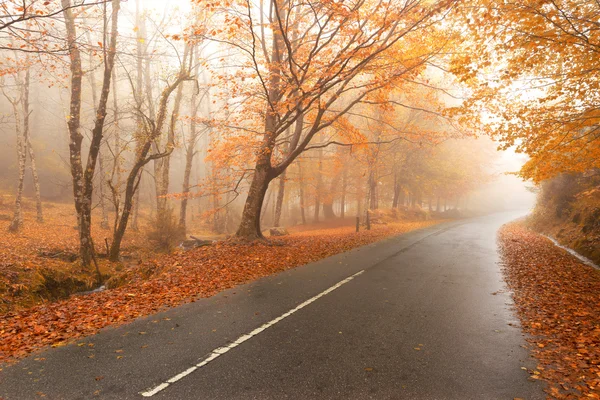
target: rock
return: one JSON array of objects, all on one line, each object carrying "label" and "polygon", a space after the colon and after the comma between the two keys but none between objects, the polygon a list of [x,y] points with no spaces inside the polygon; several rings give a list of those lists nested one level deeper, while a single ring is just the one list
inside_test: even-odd
[{"label": "rock", "polygon": [[183,241],[180,245],[181,248],[185,250],[190,250],[198,247],[207,246],[212,244],[212,240],[205,240],[197,238],[191,235],[190,239],[187,239]]},{"label": "rock", "polygon": [[274,227],[269,230],[271,236],[285,236],[289,234],[289,233],[285,228],[279,227]]}]

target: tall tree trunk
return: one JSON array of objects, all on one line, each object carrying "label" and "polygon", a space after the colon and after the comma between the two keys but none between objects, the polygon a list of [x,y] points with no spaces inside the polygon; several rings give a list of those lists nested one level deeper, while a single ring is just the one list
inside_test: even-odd
[{"label": "tall tree trunk", "polygon": [[152,145],[161,133],[166,119],[168,101],[171,94],[184,80],[189,78],[182,70],[175,82],[165,88],[161,95],[157,114],[152,125],[152,130],[148,132],[136,155],[135,161],[126,181],[125,195],[122,213],[113,235],[113,241],[110,247],[109,258],[112,261],[118,261],[120,254],[121,244],[129,221],[129,217],[133,208],[133,202],[134,196],[138,190],[141,179],[141,173],[145,165],[156,158],[163,157],[169,155],[172,150],[168,150],[164,153],[156,153],[152,155],[148,155]]},{"label": "tall tree trunk", "polygon": [[119,194],[122,183],[121,156],[121,133],[119,117],[118,99],[117,82],[116,69],[113,69],[113,105],[114,147],[113,170],[111,173],[111,182],[116,174],[116,181],[113,185],[117,190],[117,194]]},{"label": "tall tree trunk", "polygon": [[213,167],[211,171],[212,175],[213,187],[212,199],[213,203],[212,205],[213,213],[213,231],[218,233],[220,232],[218,211],[219,205],[219,194],[217,188],[217,180],[216,169]]},{"label": "tall tree trunk", "polygon": [[394,192],[392,204],[392,208],[398,208],[400,199],[400,195],[401,189],[400,180],[398,176],[398,172],[396,169],[394,172]]},{"label": "tall tree trunk", "polygon": [[24,95],[23,100],[24,117],[23,132],[25,145],[28,150],[28,152],[31,164],[31,169],[34,186],[36,202],[36,207],[37,215],[36,220],[40,223],[44,223],[42,206],[40,185],[35,156],[31,141],[29,117],[31,113],[29,104],[30,80],[30,70],[27,69],[25,77]]},{"label": "tall tree trunk", "polygon": [[[273,32],[271,58],[269,65],[270,76],[268,83],[268,103],[265,115],[263,140],[255,166],[253,178],[244,207],[240,224],[236,233],[237,237],[246,240],[264,239],[260,228],[261,212],[265,195],[270,183],[277,175],[273,170],[271,162],[271,156],[275,147],[277,118],[277,112],[276,107],[282,96],[280,84],[281,78],[281,72],[282,54],[284,47],[283,35],[278,25],[274,23],[275,28]],[[278,14],[285,4],[279,4],[280,0],[273,0],[277,3],[273,9],[276,14]],[[275,15],[275,20],[279,20],[286,13],[283,9],[282,15]]]},{"label": "tall tree trunk", "polygon": [[267,190],[266,198],[266,202],[264,202],[261,212],[261,226],[262,224],[263,219],[264,220],[268,210],[269,210],[269,206],[272,198],[273,196],[273,191],[271,190]]},{"label": "tall tree trunk", "polygon": [[100,180],[99,187],[99,197],[101,208],[101,229],[109,229],[108,215],[107,204],[107,193],[105,192],[105,188],[106,174],[104,166],[104,161],[103,156],[101,150],[98,155],[99,169],[99,176]]},{"label": "tall tree trunk", "polygon": [[323,149],[319,147],[318,152],[319,155],[318,162],[317,183],[316,186],[314,202],[315,206],[314,213],[313,222],[317,223],[319,220],[321,201],[321,193],[323,181],[323,175],[322,177],[323,167]]},{"label": "tall tree trunk", "polygon": [[262,239],[263,237],[260,226],[260,220],[263,203],[270,182],[273,178],[270,173],[270,155],[260,156],[256,166],[253,179],[247,197],[242,215],[242,220],[236,233],[236,236],[248,240]]},{"label": "tall tree trunk", "polygon": [[[60,0],[62,4],[70,56],[71,88],[70,110],[68,124],[70,139],[70,159],[75,205],[78,218],[81,265],[88,266],[94,258],[94,248],[91,233],[91,223],[93,184],[93,179],[103,134],[104,123],[106,115],[106,105],[110,89],[110,83],[116,50],[118,19],[120,0],[112,0],[112,7],[110,43],[103,46],[105,52],[104,61],[104,74],[100,98],[96,112],[90,147],[86,165],[84,170],[82,159],[82,155],[81,112],[82,80],[83,72],[74,15],[71,8],[71,0]],[[102,278],[97,268],[98,281]]]},{"label": "tall tree trunk", "polygon": [[[105,182],[105,172],[103,159],[101,149],[98,151],[99,171],[99,181],[98,185],[99,191],[99,200],[101,211],[101,229],[109,229],[107,207],[106,203]],[[96,79],[94,70],[90,70],[88,73],[89,82],[91,89],[93,107],[95,110],[98,106],[98,98],[96,90]],[[90,33],[90,32],[87,28],[85,32],[88,44],[88,45],[93,46]],[[90,66],[94,64],[94,56],[90,51],[88,60]],[[104,32],[106,35],[106,26]],[[113,77],[114,75],[114,67],[113,69]]]},{"label": "tall tree trunk", "polygon": [[323,213],[324,219],[332,219],[337,217],[334,211],[334,207],[335,194],[337,193],[338,187],[342,177],[342,171],[339,169],[337,169],[331,181],[328,189],[326,192],[322,202]]},{"label": "tall tree trunk", "polygon": [[[157,204],[157,212],[162,212],[167,209],[168,200],[167,198],[170,181],[170,168],[171,154],[155,161],[156,198]],[[175,94],[173,109],[171,115],[167,133],[167,138],[166,147],[167,151],[172,151],[175,147],[175,135],[176,125],[179,115],[183,91],[183,85],[179,85]],[[187,71],[187,61],[190,46],[186,44],[184,52],[183,62],[181,67],[182,71]]]},{"label": "tall tree trunk", "polygon": [[85,226],[84,209],[83,201],[84,197],[83,168],[81,152],[81,148],[83,137],[80,130],[81,108],[82,78],[83,74],[81,60],[81,56],[77,42],[77,36],[74,18],[71,8],[71,4],[70,0],[61,0],[64,11],[65,23],[67,34],[67,41],[69,46],[71,81],[71,91],[70,108],[67,122],[69,131],[70,139],[69,145],[70,153],[70,162],[73,185],[74,199],[78,222],[81,261],[84,266],[90,265],[92,258],[92,246],[89,226]]},{"label": "tall tree trunk", "polygon": [[302,223],[304,225],[306,225],[305,200],[304,180],[303,173],[302,164],[302,160],[300,159],[298,163],[299,176],[299,180],[298,184],[299,188],[299,195],[300,211]]},{"label": "tall tree trunk", "polygon": [[[199,105],[198,102],[198,92],[197,88],[193,88],[193,92],[190,101],[190,114],[191,118],[190,123],[190,135],[186,152],[186,159],[183,182],[183,187],[182,187],[184,196],[181,202],[180,209],[179,226],[185,229],[186,225],[187,214],[188,196],[190,192],[190,179],[193,162],[194,157],[196,153],[196,144],[198,137],[197,126],[194,119],[197,115]],[[196,63],[194,72],[194,76],[198,77],[199,67],[199,63]],[[192,47],[191,52],[190,59],[193,60],[197,47]]]},{"label": "tall tree trunk", "polygon": [[286,175],[286,170],[279,176],[279,183],[276,203],[273,226],[278,227],[280,226],[281,217],[284,198],[285,193]]},{"label": "tall tree trunk", "polygon": [[12,105],[15,122],[16,142],[17,146],[18,170],[19,170],[15,203],[14,215],[11,223],[8,229],[9,231],[14,232],[20,230],[23,225],[22,206],[22,197],[24,185],[26,158],[26,151],[23,137],[19,107],[19,100],[15,100],[11,99],[5,95]]},{"label": "tall tree trunk", "polygon": [[[149,59],[146,63],[146,69],[144,69],[144,56],[145,52],[142,46],[146,41],[146,32],[145,21],[142,17],[142,13],[140,4],[140,0],[136,0],[135,9],[135,13],[136,25],[138,29],[136,33],[136,86],[134,90],[134,95],[136,103],[138,109],[136,115],[136,153],[140,153],[142,145],[141,138],[144,132],[143,108],[144,102],[142,97],[143,93],[144,77],[146,77],[147,83],[147,89],[151,89],[150,78],[150,70]],[[140,194],[141,190],[138,186],[134,192],[133,207],[133,217],[131,227],[135,232],[139,229],[139,218]],[[148,100],[150,115],[154,115],[153,108],[152,93],[148,92],[145,96]],[[140,172],[140,185],[144,170],[143,165]]]},{"label": "tall tree trunk", "polygon": [[348,168],[344,167],[342,173],[342,187],[340,203],[340,218],[344,219],[345,217],[346,202],[347,180],[347,169]]},{"label": "tall tree trunk", "polygon": [[377,181],[376,172],[374,168],[370,168],[369,176],[368,180],[369,190],[369,209],[374,210],[378,208]]}]

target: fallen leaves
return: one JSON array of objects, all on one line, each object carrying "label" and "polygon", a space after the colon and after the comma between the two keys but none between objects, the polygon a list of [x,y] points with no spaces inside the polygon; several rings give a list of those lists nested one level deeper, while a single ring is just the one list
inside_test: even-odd
[{"label": "fallen leaves", "polygon": [[[153,314],[165,308],[177,306],[204,297],[208,297],[226,289],[269,275],[377,241],[386,237],[433,225],[441,221],[419,221],[415,222],[403,222],[375,227],[371,230],[355,233],[353,227],[347,227],[298,233],[279,239],[276,246],[264,241],[244,244],[225,242],[160,257],[154,260],[141,263],[127,272],[127,284],[118,288],[71,297],[67,299],[5,314],[0,319],[0,361],[19,358],[48,345],[57,346],[64,345],[69,340],[94,334],[101,328],[112,325],[119,325],[139,317]],[[147,332],[138,332],[141,336]]]},{"label": "fallen leaves", "polygon": [[534,379],[543,379],[549,383],[548,393],[555,399],[600,398],[600,309],[600,272],[584,264],[566,252],[554,246],[549,240],[516,223],[503,226],[499,234],[505,277],[513,295],[523,329],[530,335],[529,340],[533,345],[531,352],[538,359],[540,364],[530,377]]},{"label": "fallen leaves", "polygon": [[[25,307],[30,307],[48,299],[66,297],[70,292],[90,290],[97,284],[91,269],[83,269],[77,261],[78,253],[78,237],[73,204],[49,203],[45,205],[45,223],[36,222],[35,205],[30,199],[24,199],[24,227],[18,232],[13,233],[7,232],[10,221],[0,220],[0,231],[5,232],[0,241],[0,313],[12,312]],[[152,247],[142,231],[136,232],[131,231],[126,235],[123,253],[130,257],[137,256],[153,257]],[[93,225],[92,233],[95,243],[104,243],[104,237],[110,236],[110,232],[100,228],[100,219],[96,218],[98,222]],[[109,263],[105,258],[99,256],[98,261],[103,274],[110,275],[114,274],[118,265]],[[12,213],[12,202],[2,201],[7,198],[0,194],[0,216]],[[59,282],[70,289],[56,287]]]}]

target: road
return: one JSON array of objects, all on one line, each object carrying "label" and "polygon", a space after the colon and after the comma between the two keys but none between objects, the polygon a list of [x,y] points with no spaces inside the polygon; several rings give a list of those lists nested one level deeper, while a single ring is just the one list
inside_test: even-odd
[{"label": "road", "polygon": [[544,399],[541,383],[530,381],[524,368],[532,368],[536,364],[530,357],[501,274],[496,245],[496,231],[502,224],[519,216],[513,212],[446,223],[392,238],[223,292],[218,295],[157,314],[117,328],[112,328],[68,346],[48,350],[4,368],[0,375],[0,398],[7,400],[41,399],[229,399]]}]

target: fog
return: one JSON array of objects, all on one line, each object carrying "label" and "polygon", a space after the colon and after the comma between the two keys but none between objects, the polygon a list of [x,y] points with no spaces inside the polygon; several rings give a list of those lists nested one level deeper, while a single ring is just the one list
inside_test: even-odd
[{"label": "fog", "polygon": [[[525,160],[511,152],[497,152],[495,143],[468,124],[461,125],[447,110],[460,106],[465,89],[449,74],[424,62],[416,74],[374,78],[385,69],[375,68],[324,89],[320,95],[297,98],[300,89],[280,87],[281,99],[272,124],[265,109],[274,92],[264,84],[273,66],[269,64],[270,43],[280,40],[270,26],[253,31],[255,42],[248,35],[247,25],[254,22],[224,9],[195,6],[187,2],[129,1],[121,4],[117,34],[112,35],[110,24],[115,4],[105,9],[98,5],[78,7],[71,17],[78,36],[70,43],[63,14],[45,26],[46,32],[34,32],[20,50],[12,50],[20,40],[20,31],[3,30],[0,38],[3,42],[0,155],[0,187],[5,205],[14,202],[23,181],[23,196],[34,199],[36,194],[31,154],[39,180],[39,195],[42,203],[85,203],[84,197],[90,193],[94,218],[115,232],[137,227],[138,220],[155,221],[162,212],[189,232],[232,235],[246,222],[257,225],[250,213],[257,213],[260,227],[304,225],[365,217],[368,211],[394,209],[423,212],[422,218],[447,215],[469,215],[532,207],[534,196],[530,187],[513,174]],[[73,182],[78,182],[71,165],[78,156],[84,166],[94,157],[91,191],[73,191]],[[73,66],[69,57],[69,45],[79,49],[82,67],[81,94],[73,91]],[[103,86],[109,75],[106,114],[98,137],[97,125]],[[257,184],[262,157],[266,151],[269,155],[267,180]],[[315,75],[306,82],[316,82],[328,62],[325,56],[308,72]],[[255,3],[246,11],[258,19],[270,17]],[[112,71],[107,75],[110,40],[116,41]],[[377,84],[382,86],[364,102],[362,88]],[[329,91],[351,82],[356,93],[346,89],[332,95]],[[261,198],[253,203],[247,193],[257,189]],[[83,137],[79,151],[72,150],[79,132]],[[101,143],[96,152],[89,152],[94,139]],[[73,115],[73,105],[82,107],[80,115]],[[378,83],[392,78],[393,85]],[[330,107],[319,117],[320,107]],[[70,126],[76,118],[80,127]],[[297,30],[306,23],[299,19]]]}]

